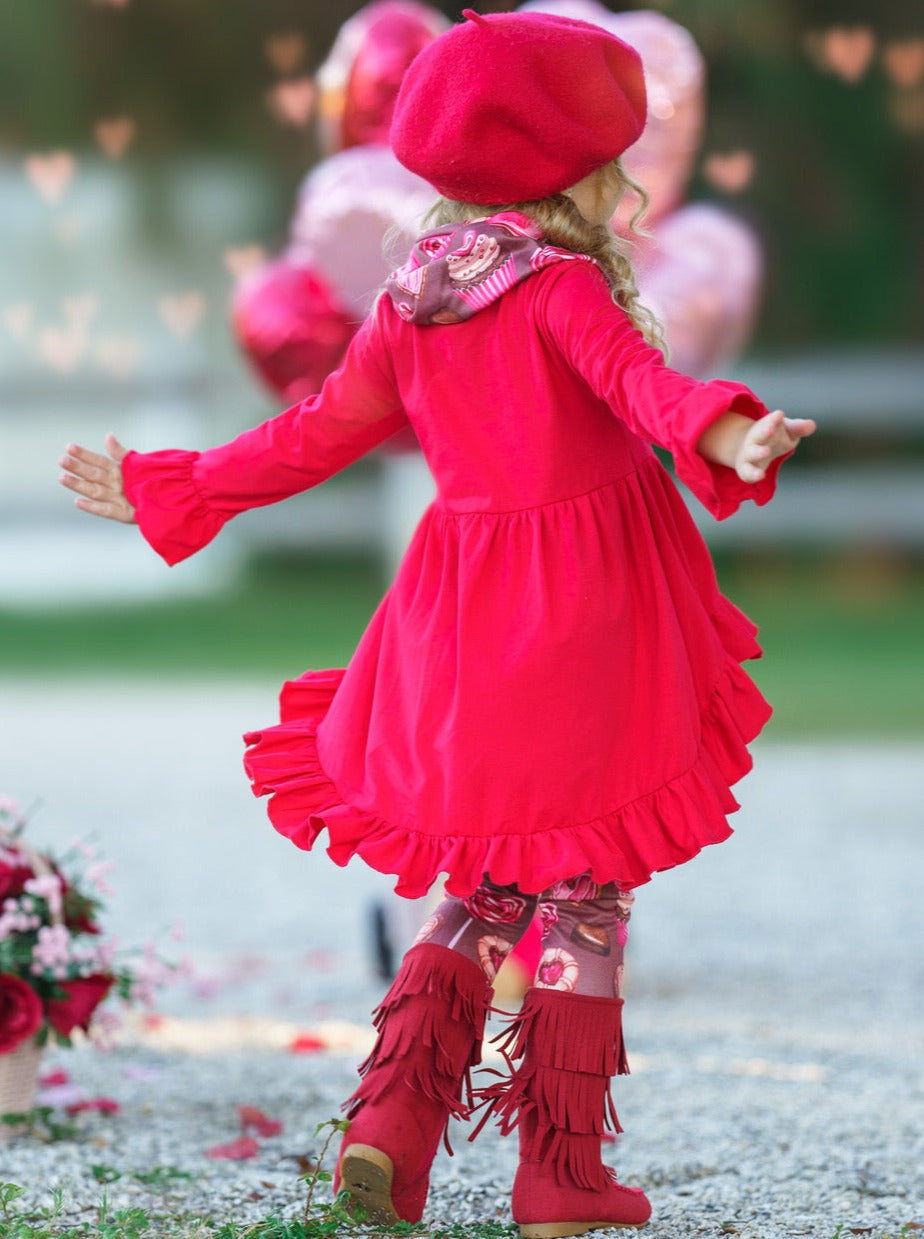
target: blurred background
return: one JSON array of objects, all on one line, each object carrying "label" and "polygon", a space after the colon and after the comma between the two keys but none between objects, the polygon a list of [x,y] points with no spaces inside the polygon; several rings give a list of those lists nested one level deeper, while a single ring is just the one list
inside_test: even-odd
[{"label": "blurred background", "polygon": [[[343,665],[382,593],[425,486],[413,450],[373,456],[308,495],[239,519],[195,559],[168,570],[133,531],[78,515],[56,480],[56,460],[68,440],[98,446],[111,429],[131,448],[206,447],[262,420],[297,396],[301,362],[311,386],[355,328],[364,291],[334,286],[357,248],[356,211],[373,187],[389,201],[378,215],[413,231],[398,209],[421,205],[391,169],[376,182],[376,116],[348,140],[343,126],[360,39],[354,0],[7,0],[0,54],[0,790],[27,802],[44,797],[58,820],[82,826],[109,805],[123,820],[139,807],[175,822],[181,793],[222,805],[214,836],[224,829],[226,780],[245,835],[263,818],[237,774],[239,731],[270,722],[278,683],[308,667]],[[647,7],[673,25],[660,65],[646,59],[656,119],[674,170],[641,262],[652,300],[673,324],[676,354],[693,370],[744,379],[772,406],[819,419],[819,432],[785,468],[777,501],[718,525],[697,512],[726,592],[760,624],[766,655],[753,674],[776,708],[767,743],[917,744],[924,733],[924,304],[924,13],[910,0],[872,6],[853,0],[665,0]],[[222,759],[203,788],[164,779],[172,763],[195,764],[196,723],[170,740],[171,685],[180,709],[228,719]],[[285,301],[279,258],[310,282],[298,358],[279,359],[257,294],[267,289],[273,312]],[[594,6],[608,20],[643,23],[657,58],[659,28],[634,5]],[[131,792],[114,793],[106,753],[117,751]],[[169,733],[125,735],[140,711]],[[431,23],[459,19],[462,5],[427,5]],[[713,251],[690,241],[705,219]],[[656,182],[667,166],[648,150],[648,171]],[[111,713],[133,702],[121,735]],[[514,7],[474,3],[482,13]]]},{"label": "blurred background", "polygon": [[[198,558],[168,572],[126,529],[100,527],[75,514],[55,482],[55,459],[68,439],[98,444],[110,428],[132,447],[207,447],[288,404],[259,379],[230,318],[235,286],[292,243],[300,184],[342,144],[323,131],[344,101],[316,80],[342,26],[361,7],[349,0],[265,0],[261,3],[173,0],[13,0],[6,8],[0,63],[0,665],[6,674],[116,672],[291,675],[310,665],[343,662],[382,589],[395,554],[392,471],[377,456],[303,499],[240,520]],[[918,4],[894,0],[873,10],[855,0],[666,0],[655,8],[691,33],[706,65],[701,126],[683,171],[682,200],[715,206],[744,226],[761,253],[761,286],[750,289],[749,331],[721,370],[752,383],[768,404],[820,419],[821,430],[789,467],[778,503],[719,525],[703,520],[727,589],[761,624],[769,652],[757,676],[778,706],[777,733],[924,731],[921,643],[924,533],[924,298],[924,21]],[[461,7],[442,3],[429,11],[457,20]]]}]

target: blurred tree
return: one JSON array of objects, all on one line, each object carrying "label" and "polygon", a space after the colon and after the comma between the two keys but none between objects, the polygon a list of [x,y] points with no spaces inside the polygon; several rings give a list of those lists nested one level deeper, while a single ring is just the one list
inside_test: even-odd
[{"label": "blurred tree", "polygon": [[[919,0],[893,0],[873,7],[865,0],[655,0],[654,5],[691,30],[710,64],[709,126],[695,196],[720,198],[741,210],[761,231],[771,257],[771,277],[759,339],[761,347],[792,347],[824,341],[912,341],[920,339],[924,316],[918,285],[924,262],[924,159],[924,62],[915,55],[924,45],[924,12]],[[95,124],[103,117],[130,116],[137,126],[132,158],[153,165],[182,154],[213,151],[261,165],[278,194],[280,222],[287,217],[296,183],[318,155],[310,128],[279,124],[267,105],[267,93],[280,76],[268,54],[268,38],[284,33],[300,35],[304,50],[285,72],[290,78],[310,73],[322,62],[342,21],[362,6],[354,0],[119,0],[6,0],[0,55],[0,156],[16,159],[33,150],[89,147]],[[718,187],[706,158],[744,152],[753,162],[753,172],[735,192]],[[486,12],[515,7],[501,0],[475,0],[472,7]],[[440,3],[434,6],[457,19],[464,4]],[[610,4],[611,9],[653,7],[651,1],[630,5]]]}]

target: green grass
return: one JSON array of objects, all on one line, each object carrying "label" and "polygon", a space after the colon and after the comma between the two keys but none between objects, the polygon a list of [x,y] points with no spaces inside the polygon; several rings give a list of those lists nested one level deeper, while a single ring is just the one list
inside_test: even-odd
[{"label": "green grass", "polygon": [[514,1239],[519,1229],[512,1223],[487,1220],[469,1225],[453,1224],[448,1227],[400,1222],[389,1226],[376,1225],[351,1216],[339,1200],[307,1209],[301,1218],[284,1218],[271,1215],[257,1222],[242,1223],[229,1219],[191,1215],[169,1206],[163,1212],[140,1207],[111,1209],[104,1194],[94,1208],[80,1210],[92,1216],[78,1221],[67,1220],[67,1203],[60,1191],[54,1194],[51,1206],[31,1207],[24,1203],[25,1190],[17,1184],[0,1182],[0,1235],[5,1239],[178,1239],[356,1239]]},{"label": "green grass", "polygon": [[[256,563],[237,584],[218,597],[114,608],[57,608],[53,611],[0,611],[0,675],[49,675],[256,676],[279,682],[306,669],[344,665],[386,586],[373,561],[275,559]],[[834,559],[760,555],[719,561],[722,588],[760,625],[765,657],[748,668],[777,711],[769,733],[777,738],[806,735],[895,737],[924,735],[924,565],[896,562],[890,555],[842,556]]]}]

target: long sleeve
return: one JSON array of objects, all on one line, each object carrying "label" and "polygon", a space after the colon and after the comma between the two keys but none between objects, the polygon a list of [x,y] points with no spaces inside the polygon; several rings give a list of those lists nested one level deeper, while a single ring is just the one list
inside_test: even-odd
[{"label": "long sleeve", "polygon": [[539,326],[593,390],[637,435],[672,452],[677,475],[718,520],[731,515],[746,498],[761,506],[772,498],[782,457],[774,460],[762,482],[751,484],[740,480],[733,469],[706,460],[695,448],[702,433],[723,414],[733,411],[757,421],[769,411],[744,384],[727,381],[698,382],[667,367],[659,351],[650,347],[622,309],[613,302],[606,281],[598,269],[586,263],[564,263],[546,279],[545,296],[539,301]]},{"label": "long sleeve", "polygon": [[234,515],[251,508],[271,504],[312,487],[349,465],[408,423],[401,406],[389,361],[374,314],[356,334],[340,368],[328,377],[321,391],[222,446],[201,452],[185,451],[129,452],[122,462],[124,486],[144,538],[170,564],[176,563],[205,546]]}]

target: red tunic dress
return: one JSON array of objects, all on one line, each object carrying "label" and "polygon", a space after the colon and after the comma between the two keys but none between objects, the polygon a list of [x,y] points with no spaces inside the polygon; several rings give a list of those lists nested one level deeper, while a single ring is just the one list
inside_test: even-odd
[{"label": "red tunic dress", "polygon": [[669,370],[613,302],[600,270],[588,262],[563,262],[537,270],[464,322],[422,326],[407,322],[385,295],[320,393],[210,452],[129,453],[123,464],[127,491],[145,538],[171,563],[201,548],[233,514],[308,489],[411,422],[439,490],[347,669],[310,671],[281,690],[281,724],[247,735],[246,767],[258,795],[270,793],[269,814],[276,828],[303,849],[326,827],[328,854],[341,865],[355,853],[397,880],[398,893],[419,897],[443,873],[450,893],[468,895],[484,875],[531,893],[588,870],[596,881],[637,885],[731,834],[725,816],[738,807],[729,789],[751,766],[746,746],[767,720],[770,708],[738,663],[760,654],[753,625],[719,592],[708,552],[678,492],[649,444],[670,449],[679,475],[717,518],[728,516],[746,496],[762,504],[772,496],[778,460],[762,483],[747,486],[730,469],[705,462],[694,449],[702,430],[729,409],[757,419],[767,410],[743,385],[697,382]]}]

